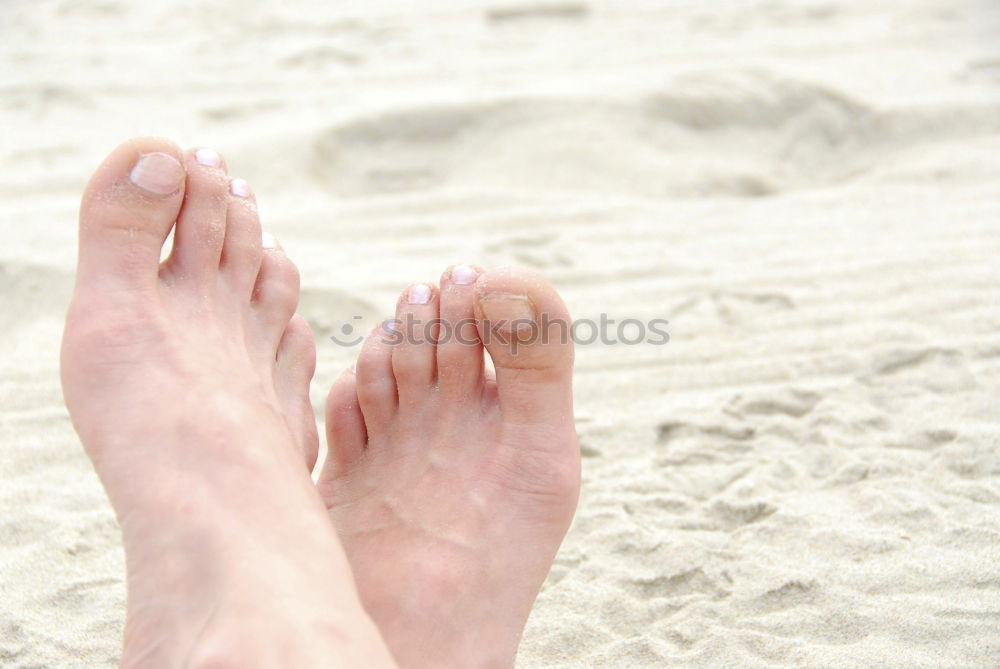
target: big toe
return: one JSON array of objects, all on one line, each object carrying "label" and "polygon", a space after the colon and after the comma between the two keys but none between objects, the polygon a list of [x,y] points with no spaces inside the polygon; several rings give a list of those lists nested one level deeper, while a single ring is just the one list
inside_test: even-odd
[{"label": "big toe", "polygon": [[505,423],[529,426],[548,425],[571,429],[573,419],[572,398],[572,369],[574,354],[571,333],[571,321],[567,308],[553,287],[538,274],[521,270],[503,268],[483,273],[475,284],[475,308],[481,338],[496,368],[497,395]]},{"label": "big toe", "polygon": [[94,173],[83,195],[80,212],[78,279],[83,283],[121,286],[142,284],[151,285],[156,281],[161,248],[178,215],[184,197],[185,177],[181,151],[170,141],[154,138],[137,138],[123,143],[112,152]]}]

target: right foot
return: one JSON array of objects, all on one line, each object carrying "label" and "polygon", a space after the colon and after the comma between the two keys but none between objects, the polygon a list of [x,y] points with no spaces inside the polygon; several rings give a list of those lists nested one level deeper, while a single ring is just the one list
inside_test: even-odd
[{"label": "right foot", "polygon": [[[292,318],[298,296],[298,272],[278,248],[263,249],[257,210],[244,182],[228,180],[219,156],[205,150],[184,154],[168,142],[148,139],[129,141],[114,151],[92,177],[81,205],[78,276],[63,341],[62,368],[64,394],[73,422],[118,515],[127,557],[128,602],[122,667],[387,667],[393,665],[377,631],[361,607],[346,559],[304,463],[315,459],[315,428],[308,424],[313,415],[299,412],[314,364],[312,341],[304,321]],[[159,264],[161,246],[172,227],[175,231],[174,249],[166,263]]]},{"label": "right foot", "polygon": [[[504,269],[483,273],[462,265],[445,274],[440,289],[416,283],[399,300],[396,317],[404,334],[409,320],[416,323],[413,337],[391,345],[387,333],[377,329],[366,343],[354,372],[348,371],[333,385],[326,408],[330,451],[318,485],[351,561],[364,604],[403,668],[472,669],[512,667],[525,622],[575,510],[579,486],[580,462],[572,409],[572,349],[569,314],[555,290],[537,275]],[[423,326],[439,318],[451,325],[452,335],[436,342],[423,340]],[[484,344],[496,368],[495,378],[484,369]],[[519,324],[520,339],[508,326]],[[547,323],[547,339],[539,336]]]}]

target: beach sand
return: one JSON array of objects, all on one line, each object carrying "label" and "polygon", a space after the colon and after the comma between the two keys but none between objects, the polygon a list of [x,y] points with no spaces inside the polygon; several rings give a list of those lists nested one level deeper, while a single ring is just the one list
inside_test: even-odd
[{"label": "beach sand", "polygon": [[123,554],[114,515],[68,421],[58,383],[58,345],[74,267],[76,206],[89,172],[113,145],[134,134],[155,134],[218,149],[257,192],[264,223],[303,269],[302,311],[318,334],[319,366],[312,397],[319,417],[327,386],[358,352],[329,340],[346,326],[362,331],[390,313],[398,291],[411,281],[436,279],[451,262],[529,266],[552,278],[577,319],[669,319],[668,345],[581,344],[575,386],[585,474],[579,513],[526,629],[518,667],[985,667],[1000,663],[1000,6],[988,1],[852,0],[681,2],[561,0],[135,3],[118,0],[6,1],[0,4],[0,502],[0,666],[64,668],[115,666],[124,614]]}]

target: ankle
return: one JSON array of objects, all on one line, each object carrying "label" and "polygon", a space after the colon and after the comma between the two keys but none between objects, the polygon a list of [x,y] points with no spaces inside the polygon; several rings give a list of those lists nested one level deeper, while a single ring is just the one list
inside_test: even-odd
[{"label": "ankle", "polygon": [[[512,669],[524,626],[508,625],[502,621],[516,620],[518,616],[506,617],[484,601],[482,608],[464,614],[453,609],[435,612],[426,608],[406,614],[398,611],[392,616],[374,616],[402,669],[434,669],[440,667],[461,667],[465,669]],[[422,618],[429,624],[420,635],[413,635],[414,621]],[[394,644],[393,639],[402,641]]]}]

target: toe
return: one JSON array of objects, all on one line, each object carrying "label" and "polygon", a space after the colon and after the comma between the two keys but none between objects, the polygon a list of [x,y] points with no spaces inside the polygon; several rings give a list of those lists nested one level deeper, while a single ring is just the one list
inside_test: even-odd
[{"label": "toe", "polygon": [[260,336],[266,345],[276,347],[280,338],[297,307],[299,297],[300,279],[297,267],[287,256],[273,237],[265,235],[260,266],[252,293],[253,315],[258,324]]},{"label": "toe", "polygon": [[475,287],[476,296],[475,305],[481,339],[489,352],[496,371],[497,395],[504,422],[510,424],[537,425],[541,424],[556,425],[572,424],[572,377],[573,349],[570,317],[563,302],[553,287],[541,277],[531,272],[508,269],[488,271],[479,277]]},{"label": "toe", "polygon": [[184,200],[175,231],[173,248],[168,263],[170,270],[177,276],[194,279],[200,283],[205,283],[217,273],[220,254],[225,234],[228,200],[227,191],[228,185],[223,158],[216,152],[206,147],[186,152],[185,161],[187,176]]},{"label": "toe", "polygon": [[398,388],[400,406],[405,408],[415,404],[425,398],[436,377],[436,339],[438,323],[438,297],[435,289],[428,284],[418,283],[410,286],[401,296],[397,304],[395,325],[398,342],[392,347],[392,367]]},{"label": "toe", "polygon": [[477,390],[483,388],[484,368],[483,349],[476,324],[474,305],[474,285],[482,270],[468,265],[457,265],[448,269],[441,278],[440,301],[441,329],[436,353],[438,382],[441,392],[452,399],[478,397]]},{"label": "toe", "polygon": [[312,470],[318,454],[318,437],[315,418],[309,396],[310,384],[316,367],[316,352],[313,334],[306,320],[297,314],[289,322],[280,341],[274,368],[274,385],[290,429],[300,445],[308,468]]},{"label": "toe", "polygon": [[356,365],[356,385],[359,404],[364,416],[368,434],[370,440],[383,433],[394,416],[398,405],[397,383],[394,376],[392,362],[394,343],[399,335],[391,330],[391,321],[386,321],[370,333],[365,342]]},{"label": "toe", "polygon": [[226,229],[220,264],[224,278],[237,294],[249,296],[262,264],[262,233],[255,200],[245,181],[241,179],[233,179],[229,184],[229,202]]},{"label": "toe", "polygon": [[124,142],[108,156],[92,177],[82,198],[80,215],[78,276],[82,284],[113,284],[117,286],[154,285],[157,277],[161,247],[176,219],[184,197],[185,173],[181,151],[172,143],[163,139],[141,138]]},{"label": "toe", "polygon": [[367,440],[365,421],[357,394],[356,375],[353,370],[346,370],[333,384],[327,397],[325,413],[328,453],[320,480],[332,480],[345,473],[363,453]]}]

